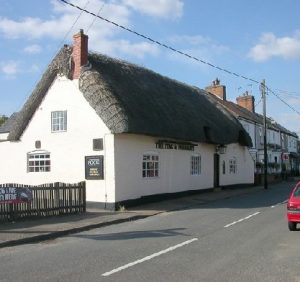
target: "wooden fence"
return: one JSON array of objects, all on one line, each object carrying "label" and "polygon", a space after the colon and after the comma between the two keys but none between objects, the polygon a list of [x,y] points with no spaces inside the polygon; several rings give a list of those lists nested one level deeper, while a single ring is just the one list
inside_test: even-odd
[{"label": "wooden fence", "polygon": [[0,203],[0,221],[13,221],[28,218],[41,217],[54,216],[66,214],[82,213],[86,211],[86,195],[85,182],[81,182],[77,184],[54,183],[36,186],[17,184],[0,184],[0,189],[9,187],[20,188],[29,188],[32,192],[32,200],[28,202],[16,203]]}]

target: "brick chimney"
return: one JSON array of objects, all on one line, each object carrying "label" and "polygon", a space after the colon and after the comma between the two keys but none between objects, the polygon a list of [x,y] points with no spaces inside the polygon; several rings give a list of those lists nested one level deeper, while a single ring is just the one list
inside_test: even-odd
[{"label": "brick chimney", "polygon": [[236,101],[238,105],[254,113],[255,111],[255,100],[254,96],[250,95],[249,94],[247,90],[243,95],[236,98]]},{"label": "brick chimney", "polygon": [[73,36],[73,43],[72,64],[72,78],[74,79],[78,79],[80,75],[80,71],[81,67],[88,64],[88,36],[84,34],[83,29],[80,29],[80,32],[74,35]]},{"label": "brick chimney", "polygon": [[226,86],[222,85],[220,85],[220,81],[217,77],[212,83],[213,84],[205,88],[206,91],[214,95],[223,100],[226,100]]}]

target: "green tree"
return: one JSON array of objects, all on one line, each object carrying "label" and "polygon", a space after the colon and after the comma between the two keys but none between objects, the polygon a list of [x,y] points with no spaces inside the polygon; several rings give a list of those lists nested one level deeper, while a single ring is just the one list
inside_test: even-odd
[{"label": "green tree", "polygon": [[1,116],[0,117],[0,126],[9,118],[4,115],[3,115]]}]

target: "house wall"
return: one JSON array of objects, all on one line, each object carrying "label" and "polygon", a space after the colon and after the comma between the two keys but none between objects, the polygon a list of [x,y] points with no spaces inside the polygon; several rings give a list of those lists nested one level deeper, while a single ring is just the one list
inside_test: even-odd
[{"label": "house wall", "polygon": [[[104,155],[104,180],[86,180],[87,194],[87,200],[98,202],[114,202],[115,198],[114,189],[114,137],[95,112],[84,98],[78,88],[78,80],[71,81],[64,77],[58,77],[52,85],[44,99],[38,108],[28,126],[25,130],[19,142],[0,142],[0,156],[1,160],[6,160],[0,162],[0,183],[42,184],[52,182],[61,182],[74,183],[85,180],[85,156],[98,155]],[[36,150],[35,145],[36,140],[41,140],[41,150],[49,151],[51,158],[51,172],[27,172],[27,153]],[[67,131],[51,133],[51,111],[67,111]],[[93,138],[103,138],[104,147],[104,151],[93,151]]]},{"label": "house wall", "polygon": [[297,138],[296,138],[293,136],[288,136],[287,141],[288,151],[291,152],[296,153],[297,151]]},{"label": "house wall", "polygon": [[[214,182],[214,162],[215,146],[207,144],[198,144],[193,151],[169,149],[156,149],[156,143],[159,138],[126,134],[115,135],[116,192],[116,202],[132,199],[136,199],[142,196],[146,196],[165,193],[174,193],[189,190],[195,190],[213,188]],[[220,186],[224,185],[245,184],[254,183],[254,162],[247,149],[238,145],[229,145],[226,154],[220,156],[220,167],[224,159],[227,164],[232,156],[236,157],[238,166],[237,173],[233,175],[229,174],[221,175],[221,166],[220,169]],[[143,178],[142,171],[143,154],[150,152],[155,153],[159,155],[159,177],[155,178]],[[190,170],[191,156],[198,153],[201,157],[201,175],[191,175]]]},{"label": "house wall", "polygon": [[7,139],[9,133],[5,133],[7,132],[3,133],[0,133],[0,141],[4,141],[7,140]]},{"label": "house wall", "polygon": [[281,145],[280,134],[278,131],[269,129],[267,131],[267,143],[270,144],[275,144],[280,146]]},{"label": "house wall", "polygon": [[[242,184],[254,184],[254,178],[255,162],[249,151],[248,147],[244,147],[237,144],[229,144],[226,149],[226,153],[220,155],[220,186],[224,186]],[[229,168],[230,164],[230,160],[236,159],[236,173],[230,172]],[[225,161],[225,174],[223,168],[223,164]]]},{"label": "house wall", "polygon": [[[172,193],[190,190],[195,190],[209,188],[213,187],[213,160],[214,146],[205,144],[200,144],[196,146],[194,151],[167,149],[156,149],[156,142],[160,139],[158,138],[136,135],[124,134],[115,135],[115,153],[116,175],[116,202],[120,201],[139,198],[145,196],[166,193]],[[155,178],[142,178],[142,167],[143,153],[153,152],[159,154],[159,177]],[[190,175],[190,159],[193,154],[201,154],[201,175]]]}]

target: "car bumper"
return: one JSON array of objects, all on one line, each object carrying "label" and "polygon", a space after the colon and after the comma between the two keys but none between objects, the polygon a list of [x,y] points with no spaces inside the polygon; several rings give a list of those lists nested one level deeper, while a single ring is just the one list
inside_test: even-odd
[{"label": "car bumper", "polygon": [[287,213],[287,217],[288,221],[295,222],[300,222],[300,211],[288,211]]}]

